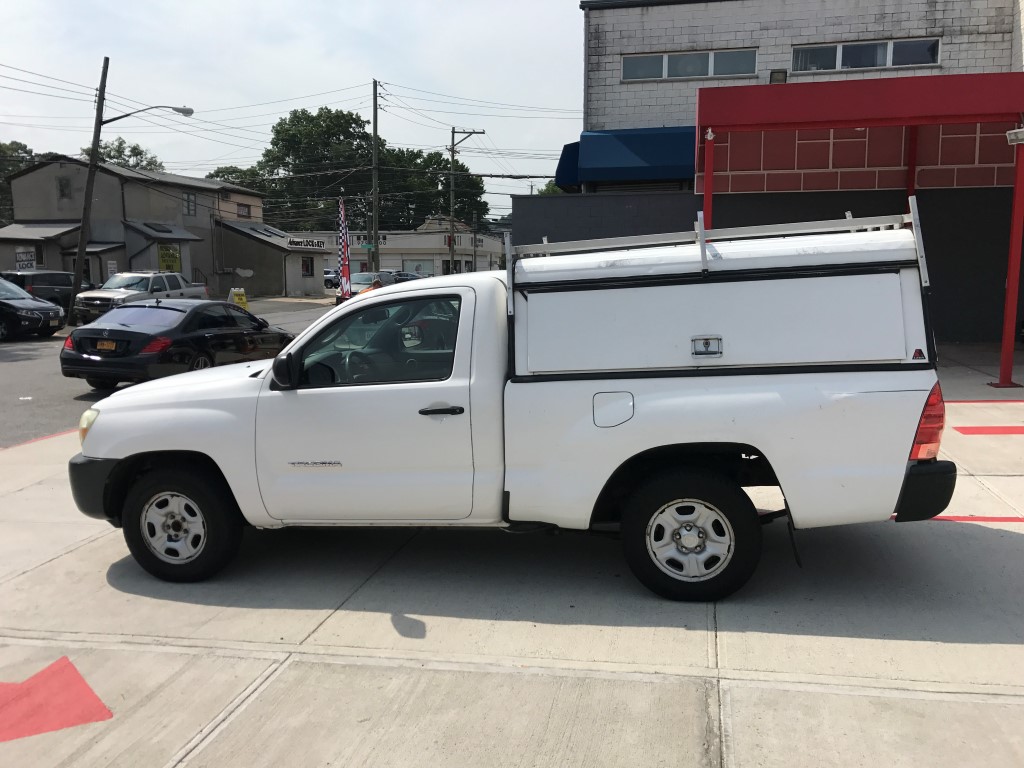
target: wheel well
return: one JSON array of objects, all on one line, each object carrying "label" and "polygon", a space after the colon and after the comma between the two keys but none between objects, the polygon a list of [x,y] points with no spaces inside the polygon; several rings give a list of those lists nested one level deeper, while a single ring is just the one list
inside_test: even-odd
[{"label": "wheel well", "polygon": [[621,464],[606,482],[595,504],[591,519],[591,528],[598,524],[617,523],[620,519],[622,502],[635,487],[646,478],[663,471],[682,468],[703,469],[729,477],[742,486],[774,486],[780,484],[767,457],[754,446],[735,443],[696,443],[662,446],[645,451],[632,457]]},{"label": "wheel well", "polygon": [[137,454],[122,460],[108,480],[104,493],[104,508],[113,522],[119,527],[122,507],[129,490],[136,479],[142,474],[152,469],[163,467],[172,467],[176,469],[185,469],[212,474],[223,482],[225,491],[230,494],[230,488],[223,473],[215,461],[205,454],[189,451],[160,451]]}]

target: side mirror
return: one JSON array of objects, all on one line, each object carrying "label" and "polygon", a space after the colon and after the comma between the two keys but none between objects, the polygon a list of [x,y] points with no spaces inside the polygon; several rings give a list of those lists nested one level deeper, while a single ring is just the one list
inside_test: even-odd
[{"label": "side mirror", "polygon": [[150,293],[155,293],[159,292],[159,290],[157,286],[153,286],[150,290]]},{"label": "side mirror", "polygon": [[272,374],[273,380],[278,389],[287,390],[296,388],[298,377],[295,368],[295,359],[292,353],[288,352],[275,358],[272,364]]}]

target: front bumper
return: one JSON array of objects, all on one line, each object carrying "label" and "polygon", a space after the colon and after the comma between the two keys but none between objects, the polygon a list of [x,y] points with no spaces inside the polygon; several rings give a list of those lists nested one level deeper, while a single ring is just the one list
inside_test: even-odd
[{"label": "front bumper", "polygon": [[37,333],[41,331],[58,330],[64,327],[65,323],[65,319],[63,315],[44,313],[33,313],[33,316],[29,316],[17,315],[12,321],[14,326],[11,330],[17,334],[22,334]]},{"label": "front bumper", "polygon": [[69,462],[69,475],[72,493],[77,507],[86,516],[107,521],[116,527],[120,527],[120,515],[118,510],[109,515],[105,502],[110,477],[119,462],[119,459],[101,459],[85,457],[79,452]]},{"label": "front bumper", "polygon": [[948,461],[935,461],[911,465],[907,473],[896,509],[896,522],[918,521],[930,519],[941,513],[949,504],[955,488],[957,471],[955,463]]}]

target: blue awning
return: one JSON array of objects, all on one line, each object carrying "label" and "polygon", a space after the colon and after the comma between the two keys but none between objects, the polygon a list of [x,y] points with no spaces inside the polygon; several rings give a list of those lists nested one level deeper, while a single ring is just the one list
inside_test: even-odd
[{"label": "blue awning", "polygon": [[692,126],[582,132],[578,152],[579,182],[620,182],[692,179],[695,174],[696,129]]},{"label": "blue awning", "polygon": [[695,174],[696,128],[692,126],[582,132],[580,141],[564,145],[556,171],[555,183],[562,189],[578,188],[583,182],[628,182],[691,180]]},{"label": "blue awning", "polygon": [[556,170],[555,183],[559,188],[578,187],[580,183],[579,172],[579,164],[580,142],[575,142],[564,145]]}]

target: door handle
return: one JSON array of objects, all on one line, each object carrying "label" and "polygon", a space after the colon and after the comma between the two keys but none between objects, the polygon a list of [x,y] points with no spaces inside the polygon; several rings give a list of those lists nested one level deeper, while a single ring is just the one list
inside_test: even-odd
[{"label": "door handle", "polygon": [[429,408],[424,408],[417,411],[421,415],[462,415],[465,411],[464,407],[458,406],[449,406],[451,407]]}]

